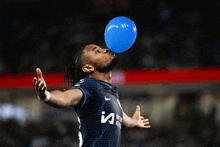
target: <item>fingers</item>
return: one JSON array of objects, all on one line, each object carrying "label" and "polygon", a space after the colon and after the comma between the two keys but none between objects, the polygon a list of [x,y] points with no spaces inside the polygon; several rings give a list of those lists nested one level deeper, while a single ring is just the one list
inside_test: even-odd
[{"label": "fingers", "polygon": [[142,125],[139,127],[144,128],[150,128],[152,126],[148,125],[151,123],[147,122],[142,122]]},{"label": "fingers", "polygon": [[146,122],[150,120],[148,119],[144,119],[144,117],[142,116],[140,116],[142,121]]},{"label": "fingers", "polygon": [[144,117],[142,116],[140,116],[140,125],[141,123],[140,128],[149,128],[152,127],[148,124],[150,124],[149,119],[144,119]]},{"label": "fingers", "polygon": [[39,79],[40,82],[38,86],[39,90],[44,86],[44,81],[40,80]]},{"label": "fingers", "polygon": [[38,77],[38,81],[36,77],[34,77],[33,82],[35,86],[36,91],[43,91],[41,90],[46,89],[46,84],[43,78],[42,73],[40,68],[36,68],[36,72]]},{"label": "fingers", "polygon": [[41,88],[42,92],[45,88],[46,90],[46,84],[43,84]]},{"label": "fingers", "polygon": [[34,85],[36,90],[37,90],[37,86],[36,88],[37,83],[37,79],[38,78],[34,77],[33,82]]},{"label": "fingers", "polygon": [[40,79],[41,80],[36,81],[34,78],[34,83],[36,91],[43,91],[41,90],[46,89],[46,85],[45,81]]},{"label": "fingers", "polygon": [[41,68],[37,68],[36,71],[38,78],[39,79],[43,79],[41,70],[39,69]]},{"label": "fingers", "polygon": [[150,128],[152,126],[148,125],[146,126],[140,127],[143,128]]},{"label": "fingers", "polygon": [[138,105],[137,105],[135,114],[136,112],[139,118],[140,115],[140,106]]},{"label": "fingers", "polygon": [[34,76],[33,82],[34,86],[37,80],[36,76],[35,78]]},{"label": "fingers", "polygon": [[45,95],[46,87],[42,87],[40,93],[40,94],[43,98]]},{"label": "fingers", "polygon": [[42,72],[41,72],[40,68],[38,68],[36,69],[37,77],[35,77],[34,76],[33,83],[35,87],[35,89],[39,97],[43,99],[44,97],[45,99],[45,91],[47,90],[47,86],[42,76]]},{"label": "fingers", "polygon": [[35,88],[37,92],[39,88],[38,89],[40,81],[36,81],[35,84]]},{"label": "fingers", "polygon": [[143,119],[140,121],[144,124],[149,124],[149,119]]},{"label": "fingers", "polygon": [[42,93],[45,93],[46,89],[45,85],[42,89]]},{"label": "fingers", "polygon": [[149,121],[143,121],[143,124],[150,124]]},{"label": "fingers", "polygon": [[136,111],[140,111],[140,107],[141,106],[137,105]]},{"label": "fingers", "polygon": [[149,128],[152,126],[148,125],[151,123],[149,123],[149,119],[144,119],[144,117],[142,116],[140,116],[140,107],[138,104],[134,115],[139,117],[138,118],[139,122],[138,120],[139,124],[138,127],[143,128]]},{"label": "fingers", "polygon": [[42,81],[41,80],[38,87],[39,89],[37,90],[42,91],[42,89],[44,86],[44,82]]}]

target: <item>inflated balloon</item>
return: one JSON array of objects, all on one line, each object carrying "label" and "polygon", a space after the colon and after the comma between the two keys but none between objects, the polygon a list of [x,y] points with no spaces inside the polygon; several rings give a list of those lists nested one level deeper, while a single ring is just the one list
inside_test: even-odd
[{"label": "inflated balloon", "polygon": [[119,53],[123,52],[129,49],[134,43],[136,39],[137,35],[137,29],[133,21],[128,18],[123,16],[119,16],[112,19],[107,25],[105,29],[104,38],[105,36],[105,42],[109,50],[113,51],[111,52]]}]

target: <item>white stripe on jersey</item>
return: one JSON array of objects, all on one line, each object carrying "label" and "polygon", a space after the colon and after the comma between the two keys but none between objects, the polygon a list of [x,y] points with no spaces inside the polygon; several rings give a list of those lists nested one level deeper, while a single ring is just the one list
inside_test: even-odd
[{"label": "white stripe on jersey", "polygon": [[[79,147],[81,147],[83,143],[82,133],[80,131],[78,132],[79,140]],[[79,126],[79,130],[81,126],[81,122],[79,117],[77,117],[78,118]]]},{"label": "white stripe on jersey", "polygon": [[123,110],[121,105],[118,99],[117,100],[118,104],[121,109]]}]

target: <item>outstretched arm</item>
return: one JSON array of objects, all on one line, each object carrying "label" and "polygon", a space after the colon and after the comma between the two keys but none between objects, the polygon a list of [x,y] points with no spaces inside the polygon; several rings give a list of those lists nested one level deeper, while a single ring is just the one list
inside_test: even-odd
[{"label": "outstretched arm", "polygon": [[149,119],[144,119],[144,117],[142,116],[140,116],[140,107],[138,104],[135,112],[133,116],[132,117],[128,117],[123,111],[123,115],[122,124],[127,127],[133,127],[146,128],[150,128],[149,121]]},{"label": "outstretched arm", "polygon": [[36,93],[37,91],[38,96],[41,100],[45,100],[48,96],[49,95],[50,95],[50,99],[45,102],[46,103],[51,106],[57,108],[62,108],[73,107],[79,105],[81,105],[83,100],[83,94],[81,90],[77,89],[73,89],[64,91],[56,90],[49,92],[47,91],[47,87],[46,83],[43,78],[42,73],[40,69],[41,68],[37,68],[36,70],[38,78],[37,80],[37,77],[34,77],[33,84],[34,82]]}]

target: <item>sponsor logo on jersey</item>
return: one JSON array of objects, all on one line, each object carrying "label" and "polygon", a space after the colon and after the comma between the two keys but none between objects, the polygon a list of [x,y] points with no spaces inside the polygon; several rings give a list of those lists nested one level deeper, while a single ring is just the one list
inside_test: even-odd
[{"label": "sponsor logo on jersey", "polygon": [[[114,113],[110,113],[109,115],[105,116],[105,111],[102,111],[101,119],[101,123],[108,123],[114,125],[114,124],[120,128],[121,128],[122,121],[122,117]],[[114,121],[115,120],[117,121]]]},{"label": "sponsor logo on jersey", "polygon": [[105,95],[105,100],[107,101],[111,100],[111,98],[107,98]]}]

